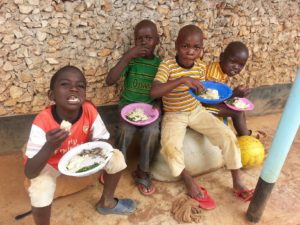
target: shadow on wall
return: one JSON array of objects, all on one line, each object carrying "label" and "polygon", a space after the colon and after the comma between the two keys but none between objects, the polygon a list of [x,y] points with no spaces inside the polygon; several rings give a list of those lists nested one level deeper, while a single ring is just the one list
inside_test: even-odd
[{"label": "shadow on wall", "polygon": [[[22,146],[25,144],[28,138],[32,122],[35,116],[36,115],[22,115],[18,116],[0,117],[0,154],[6,154],[18,151],[20,151]],[[255,109],[251,112],[247,112],[247,116],[258,116],[275,113],[281,112],[284,106],[290,91],[291,84],[278,84],[274,85],[268,86],[263,86],[254,88],[249,98],[255,105]],[[118,109],[117,105],[111,105],[107,106],[101,106],[97,108],[103,120],[112,136],[114,136],[115,130],[116,125],[118,120],[118,116],[116,116]]]},{"label": "shadow on wall", "polygon": [[247,112],[248,117],[249,116],[258,116],[275,113],[281,112],[283,109],[287,100],[292,84],[275,84],[277,85],[265,86],[261,86],[254,89],[251,93],[249,97],[250,100],[254,103],[255,107],[256,108],[252,111]]}]

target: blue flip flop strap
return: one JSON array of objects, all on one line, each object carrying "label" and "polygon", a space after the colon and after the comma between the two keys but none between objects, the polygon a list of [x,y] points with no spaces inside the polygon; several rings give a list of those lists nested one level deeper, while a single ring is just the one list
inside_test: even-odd
[{"label": "blue flip flop strap", "polygon": [[113,208],[103,208],[97,207],[97,211],[102,214],[129,214],[136,210],[135,202],[133,200],[129,199],[118,199],[118,201],[115,207]]}]

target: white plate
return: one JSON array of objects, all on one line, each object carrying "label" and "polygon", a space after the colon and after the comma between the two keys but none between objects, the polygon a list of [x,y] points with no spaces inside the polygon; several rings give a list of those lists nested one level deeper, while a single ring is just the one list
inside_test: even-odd
[{"label": "white plate", "polygon": [[[105,142],[97,141],[93,142],[88,142],[84,144],[79,145],[69,150],[60,160],[58,164],[58,168],[61,173],[67,175],[67,176],[82,177],[90,175],[95,173],[101,170],[106,164],[110,159],[112,157],[113,147],[109,144]],[[87,171],[81,172],[75,173],[77,172],[72,172],[67,169],[67,166],[72,157],[80,153],[84,150],[89,150],[95,148],[102,148],[107,158],[105,159],[98,157],[97,158],[101,160],[101,164],[96,167]]]}]

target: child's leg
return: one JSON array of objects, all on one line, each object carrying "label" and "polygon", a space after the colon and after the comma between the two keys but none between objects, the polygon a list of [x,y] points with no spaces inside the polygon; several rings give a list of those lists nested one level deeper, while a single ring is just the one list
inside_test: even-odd
[{"label": "child's leg", "polygon": [[123,155],[120,151],[115,149],[112,157],[108,162],[104,168],[105,171],[104,176],[105,181],[102,195],[96,206],[97,211],[102,214],[116,214],[127,215],[133,213],[136,209],[136,205],[134,201],[130,199],[118,199],[114,197],[114,194],[121,175],[122,170],[124,170],[127,166]]},{"label": "child's leg", "polygon": [[32,207],[32,212],[34,220],[36,225],[46,225],[50,224],[51,206],[54,197],[54,193],[56,188],[56,179],[59,175],[59,172],[49,165],[46,165],[44,169],[40,172],[39,176],[35,178],[30,180],[30,185],[28,189]]},{"label": "child's leg", "polygon": [[38,207],[40,208],[34,207],[32,207],[32,213],[34,221],[36,225],[50,225],[51,207],[51,205],[44,207]]},{"label": "child's leg", "polygon": [[155,189],[151,181],[150,170],[150,165],[152,161],[154,154],[159,150],[160,136],[160,132],[159,128],[160,122],[160,118],[153,123],[147,126],[140,128],[140,133],[141,139],[140,143],[139,164],[136,171],[134,173],[135,180],[138,185],[139,189],[141,193],[146,195],[151,194],[155,191]]},{"label": "child's leg", "polygon": [[173,176],[181,176],[187,190],[187,194],[193,198],[198,196],[202,197],[201,191],[196,183],[188,172],[185,168],[184,155],[182,150],[184,135],[185,137],[186,130],[189,120],[189,116],[190,112],[183,112],[181,113],[165,113],[163,119],[162,123],[161,140],[161,146],[162,144],[161,152],[165,159],[168,164]]},{"label": "child's leg", "polygon": [[160,123],[160,118],[153,123],[149,125],[142,128],[141,127],[140,134],[141,134],[140,149],[139,163],[140,169],[146,172],[150,172],[150,164],[153,158],[155,152],[158,152],[160,144],[160,127],[159,129]]},{"label": "child's leg", "polygon": [[121,171],[114,174],[106,174],[108,173],[104,172],[104,178],[105,182],[104,183],[104,187],[103,192],[99,201],[97,204],[99,207],[104,208],[113,208],[116,206],[117,202],[114,198],[114,195],[116,188],[121,176]]},{"label": "child's leg", "polygon": [[116,142],[116,146],[123,154],[125,158],[126,161],[127,159],[127,149],[131,142],[137,129],[137,127],[126,122],[121,119],[120,120],[119,124],[116,134],[117,132]]},{"label": "child's leg", "polygon": [[246,121],[246,117],[244,112],[240,111],[236,111],[229,108],[223,103],[213,106],[214,107],[218,109],[218,111],[214,112],[215,115],[225,117],[231,117],[233,122],[233,125],[236,131],[238,136],[243,136],[250,135],[250,132],[247,127]]},{"label": "child's leg", "polygon": [[210,140],[212,144],[219,146],[222,149],[225,163],[227,167],[227,169],[231,170],[232,174],[234,189],[239,191],[240,190],[246,189],[241,180],[239,174],[239,170],[242,166],[241,161],[241,156],[236,137],[229,127],[225,125],[219,120],[214,116],[204,109],[200,108],[192,114],[191,119],[190,127],[195,130],[204,135]]}]

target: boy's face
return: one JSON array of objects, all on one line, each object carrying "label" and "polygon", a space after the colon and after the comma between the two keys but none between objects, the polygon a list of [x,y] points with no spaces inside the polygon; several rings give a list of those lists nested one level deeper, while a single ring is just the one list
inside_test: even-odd
[{"label": "boy's face", "polygon": [[55,101],[57,109],[61,111],[70,112],[77,112],[81,107],[81,106],[85,100],[86,96],[86,82],[84,77],[80,73],[71,71],[72,72],[67,72],[63,74],[60,74],[59,76],[55,82],[53,90],[50,90],[49,95],[50,100],[51,100]]},{"label": "boy's face", "polygon": [[182,35],[178,38],[175,45],[179,62],[182,65],[187,68],[193,66],[194,63],[196,59],[200,58],[203,53],[203,40],[202,36],[198,33],[197,32],[193,32],[186,35],[187,36]]},{"label": "boy's face", "polygon": [[138,46],[143,46],[148,49],[148,50],[145,56],[143,57],[148,58],[149,58],[153,57],[155,48],[159,41],[158,35],[154,28],[153,28],[150,26],[144,26],[135,31],[135,45]]},{"label": "boy's face", "polygon": [[248,55],[246,51],[241,51],[237,52],[234,52],[226,54],[222,53],[223,55],[223,57],[221,57],[220,65],[223,72],[229,76],[231,77],[236,75],[240,73],[244,67],[247,61],[248,57]]}]

